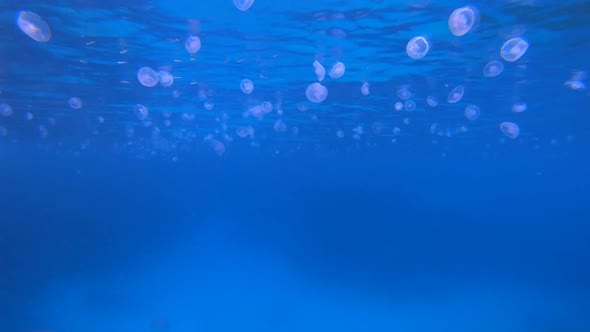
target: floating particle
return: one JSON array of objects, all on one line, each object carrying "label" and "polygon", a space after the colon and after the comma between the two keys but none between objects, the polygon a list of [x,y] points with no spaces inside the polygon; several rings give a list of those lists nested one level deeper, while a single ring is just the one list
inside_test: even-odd
[{"label": "floating particle", "polygon": [[343,63],[341,62],[336,62],[329,72],[329,76],[333,78],[339,78],[343,76],[345,72],[345,67]]},{"label": "floating particle", "polygon": [[468,105],[465,109],[464,114],[465,118],[471,121],[474,121],[478,119],[480,115],[480,110],[478,106],[474,105]]},{"label": "floating particle", "polygon": [[363,82],[361,86],[361,93],[365,96],[369,95],[370,93],[370,86],[368,82]]},{"label": "floating particle", "polygon": [[35,41],[40,42],[48,42],[51,38],[51,32],[50,28],[46,22],[38,15],[32,12],[28,11],[19,11],[17,18],[17,24],[21,31],[22,31]]},{"label": "floating particle", "polygon": [[174,77],[173,76],[170,72],[166,71],[159,71],[158,74],[159,78],[159,82],[161,86],[168,87],[172,85],[174,81]]},{"label": "floating particle", "polygon": [[236,8],[242,11],[246,11],[253,5],[254,1],[255,0],[233,0],[234,4],[235,4]]},{"label": "floating particle", "polygon": [[447,100],[450,103],[455,103],[459,102],[462,98],[464,94],[464,87],[460,85],[456,87],[449,93]]},{"label": "floating particle", "polygon": [[254,85],[252,81],[248,79],[242,79],[240,83],[240,88],[243,93],[248,94],[252,93],[253,89],[254,89]]},{"label": "floating particle", "polygon": [[319,82],[321,82],[325,77],[325,69],[317,60],[313,62],[314,70]]},{"label": "floating particle", "polygon": [[466,34],[470,31],[474,24],[477,16],[477,10],[473,7],[463,7],[455,10],[449,17],[448,25],[449,29],[453,35],[458,36],[462,36]]},{"label": "floating particle", "polygon": [[188,52],[192,55],[193,55],[199,51],[201,47],[201,41],[199,37],[194,35],[192,35],[187,38],[185,42],[185,47]]},{"label": "floating particle", "polygon": [[500,54],[503,59],[508,62],[512,62],[516,61],[522,57],[528,49],[529,45],[525,40],[519,37],[517,37],[509,40],[504,43],[501,48]]},{"label": "floating particle", "polygon": [[421,59],[427,54],[429,50],[429,46],[428,42],[423,36],[418,36],[411,39],[407,44],[406,49],[408,56],[414,59]]},{"label": "floating particle", "polygon": [[83,104],[81,99],[77,97],[73,97],[68,100],[68,102],[69,106],[73,109],[78,109],[82,108]]},{"label": "floating particle", "polygon": [[140,83],[145,86],[148,87],[153,87],[157,85],[159,81],[159,77],[158,73],[151,68],[149,67],[142,67],[138,72],[137,76]]},{"label": "floating particle", "polygon": [[306,88],[306,92],[305,93],[308,100],[314,103],[320,103],[322,102],[327,98],[328,92],[327,88],[319,83],[312,83]]},{"label": "floating particle", "polygon": [[519,135],[519,126],[512,122],[502,122],[499,126],[500,129],[503,134],[507,137],[513,139],[517,138]]},{"label": "floating particle", "polygon": [[490,62],[485,65],[482,71],[484,76],[487,77],[495,77],[502,73],[503,69],[504,71],[504,66],[502,62],[500,61],[495,60]]}]

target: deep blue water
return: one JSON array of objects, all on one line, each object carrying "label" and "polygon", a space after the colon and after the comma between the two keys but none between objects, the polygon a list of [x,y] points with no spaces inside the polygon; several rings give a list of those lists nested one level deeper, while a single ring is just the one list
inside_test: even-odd
[{"label": "deep blue water", "polygon": [[[589,133],[590,5],[587,1],[506,0],[500,1],[284,1],[256,0],[247,11],[239,11],[233,1],[142,0],[0,1],[0,332],[138,332],[231,331],[590,332],[590,180]],[[36,41],[19,28],[16,17],[24,10],[38,14],[52,30],[48,41]],[[468,5],[478,10],[472,29],[462,37],[450,33],[448,22],[452,11]],[[173,85],[148,87],[139,83],[137,71],[145,66],[174,75]],[[326,100],[315,104],[306,97],[307,86],[318,81],[313,64],[316,60],[325,67]],[[522,57],[512,62],[500,56],[503,43],[518,36],[530,45]],[[407,56],[406,43],[418,35],[429,41],[429,52],[419,60]],[[504,70],[496,77],[484,76],[483,67],[493,60],[502,62]],[[184,46],[189,36],[199,36],[202,48],[192,56]],[[454,104],[447,100],[450,91],[461,84],[465,96]],[[328,74],[337,61],[346,66],[344,76],[335,79]],[[241,79],[251,79],[255,88],[249,95],[239,90]],[[476,106],[481,111],[478,119],[466,119],[465,108]],[[518,136],[501,130],[504,121],[519,126]],[[71,107],[70,98],[80,98],[81,108]],[[371,88],[367,95],[360,91],[365,81]],[[438,105],[428,105],[428,96],[438,99]]]}]

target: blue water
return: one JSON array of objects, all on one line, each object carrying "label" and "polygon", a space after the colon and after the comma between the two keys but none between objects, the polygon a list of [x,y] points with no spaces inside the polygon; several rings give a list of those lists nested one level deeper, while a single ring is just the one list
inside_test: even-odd
[{"label": "blue water", "polygon": [[[143,0],[0,1],[0,332],[144,332],[225,331],[590,332],[590,176],[589,137],[590,5],[585,1],[510,0],[461,2],[455,1],[320,0],[286,1],[256,0],[247,11],[239,11],[233,1]],[[37,41],[18,27],[16,17],[22,10],[37,13],[52,31],[49,40]],[[472,29],[462,37],[451,34],[448,23],[453,10],[468,5],[478,10]],[[143,67],[169,71],[176,78],[170,87],[141,85],[136,74]],[[312,64],[317,60],[325,69],[326,100],[315,104],[306,98],[306,87],[319,81]],[[518,36],[530,45],[521,58],[512,62],[501,58],[502,43]],[[407,41],[421,35],[429,42],[429,52],[419,60],[406,54]],[[483,75],[483,66],[497,59],[505,68],[496,78]],[[202,49],[191,55],[184,46],[189,36],[199,36]],[[451,90],[460,84],[466,91],[457,104],[446,100]],[[337,61],[347,68],[340,79],[327,75]],[[467,120],[464,110],[471,105],[481,109],[478,119]],[[241,79],[250,79],[255,86],[251,95],[240,91]],[[518,136],[501,130],[504,121],[519,126]],[[70,107],[71,97],[83,102],[80,108]],[[439,100],[435,107],[426,103],[429,95]],[[360,91],[364,82],[370,84],[369,95]],[[138,103],[149,112],[137,113]]]}]

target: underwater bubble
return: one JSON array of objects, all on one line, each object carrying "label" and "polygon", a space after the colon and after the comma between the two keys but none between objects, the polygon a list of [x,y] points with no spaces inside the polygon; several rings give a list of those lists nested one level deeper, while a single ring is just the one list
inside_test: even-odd
[{"label": "underwater bubble", "polygon": [[329,73],[329,76],[333,78],[339,78],[343,76],[345,72],[345,67],[343,63],[341,62],[337,62],[331,69]]},{"label": "underwater bubble", "polygon": [[519,135],[519,126],[512,122],[502,122],[499,127],[502,133],[507,137],[513,139],[517,138]]},{"label": "underwater bubble", "polygon": [[438,99],[436,97],[432,96],[428,96],[426,100],[428,105],[431,107],[436,107],[438,104]]},{"label": "underwater bubble", "polygon": [[512,112],[519,113],[526,111],[527,107],[527,104],[523,102],[517,102],[512,105]]},{"label": "underwater bubble", "polygon": [[185,49],[192,55],[196,53],[200,50],[201,46],[201,41],[199,37],[194,35],[188,37],[185,42]]},{"label": "underwater bubble", "polygon": [[253,89],[254,89],[254,85],[252,81],[248,79],[242,79],[240,83],[240,88],[243,93],[248,94],[252,93]]},{"label": "underwater bubble", "polygon": [[370,87],[368,82],[363,82],[363,84],[361,86],[361,93],[365,96],[366,96],[370,94]]},{"label": "underwater bubble", "polygon": [[325,69],[317,60],[313,62],[314,70],[319,82],[321,82],[325,77]]},{"label": "underwater bubble", "polygon": [[4,104],[0,104],[0,116],[8,117],[12,115],[13,114],[13,110],[11,106],[3,103]]},{"label": "underwater bubble", "polygon": [[247,10],[253,5],[254,1],[255,0],[233,0],[234,4],[235,4],[236,8],[242,11],[246,11]]},{"label": "underwater bubble", "polygon": [[523,39],[519,37],[517,37],[509,40],[504,43],[501,48],[500,54],[503,59],[508,62],[512,62],[516,61],[522,57],[527,50],[529,46],[528,42]]},{"label": "underwater bubble", "polygon": [[137,76],[140,83],[145,86],[148,87],[153,87],[157,85],[159,81],[159,77],[158,73],[151,68],[149,67],[142,67],[138,72]]},{"label": "underwater bubble", "polygon": [[173,76],[170,72],[166,71],[159,71],[158,74],[159,78],[159,82],[161,86],[168,87],[172,85],[174,81],[174,77]]},{"label": "underwater bubble", "polygon": [[328,91],[326,87],[321,85],[320,83],[311,83],[307,88],[305,93],[308,100],[314,103],[320,103],[326,99],[328,94]]},{"label": "underwater bubble", "polygon": [[408,56],[414,59],[420,59],[424,57],[428,53],[429,49],[429,45],[426,39],[422,36],[418,36],[411,39],[407,44],[406,49]]},{"label": "underwater bubble", "polygon": [[145,120],[147,117],[149,113],[149,112],[148,108],[141,104],[138,104],[135,106],[134,113],[139,120]]},{"label": "underwater bubble", "polygon": [[449,93],[447,100],[450,103],[456,103],[461,100],[464,94],[464,87],[460,85],[456,87]]},{"label": "underwater bubble", "polygon": [[504,71],[504,66],[502,62],[500,61],[495,60],[490,62],[485,65],[482,71],[484,76],[487,77],[495,77],[502,73],[503,69]]},{"label": "underwater bubble", "polygon": [[77,97],[73,97],[68,100],[68,102],[69,106],[73,109],[78,109],[82,108],[83,104],[81,99]]},{"label": "underwater bubble", "polygon": [[464,115],[466,118],[467,119],[471,121],[474,121],[478,119],[480,115],[480,110],[478,106],[474,105],[469,105],[465,108]]},{"label": "underwater bubble", "polygon": [[463,7],[457,9],[451,13],[449,17],[448,24],[449,29],[453,35],[458,36],[462,36],[466,34],[470,31],[474,24],[477,16],[477,10],[473,7]]},{"label": "underwater bubble", "polygon": [[51,38],[51,32],[50,28],[46,22],[38,15],[32,12],[28,11],[19,11],[17,18],[17,24],[21,31],[22,31],[35,41],[42,42],[48,42]]}]

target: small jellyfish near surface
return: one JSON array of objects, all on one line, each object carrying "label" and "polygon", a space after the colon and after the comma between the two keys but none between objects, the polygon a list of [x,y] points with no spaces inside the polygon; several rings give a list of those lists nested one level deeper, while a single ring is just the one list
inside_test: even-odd
[{"label": "small jellyfish near surface", "polygon": [[428,106],[432,107],[436,107],[438,104],[438,99],[436,97],[432,96],[428,96],[426,100]]},{"label": "small jellyfish near surface", "polygon": [[50,28],[46,22],[38,15],[32,12],[28,11],[19,11],[17,18],[17,24],[21,31],[37,42],[48,42],[51,38],[51,32]]},{"label": "small jellyfish near surface", "polygon": [[148,108],[141,104],[137,104],[135,107],[134,112],[137,118],[137,119],[141,121],[146,119],[149,113],[149,112]]},{"label": "small jellyfish near surface", "polygon": [[319,82],[321,82],[325,77],[325,69],[317,60],[313,62],[314,70]]},{"label": "small jellyfish near surface", "polygon": [[447,100],[450,103],[455,103],[459,102],[462,98],[464,94],[464,87],[460,85],[456,87],[449,93]]},{"label": "small jellyfish near surface", "polygon": [[517,138],[519,135],[519,126],[512,122],[502,122],[499,126],[500,129],[503,134],[507,137],[513,139]]},{"label": "small jellyfish near surface", "polygon": [[502,62],[500,61],[495,60],[486,64],[483,69],[483,75],[486,77],[495,77],[502,73],[503,69],[504,71],[504,66]]},{"label": "small jellyfish near surface", "polygon": [[465,118],[471,121],[474,121],[478,119],[480,115],[480,110],[478,106],[474,105],[468,105],[465,109],[464,114]]},{"label": "small jellyfish near surface", "polygon": [[157,85],[159,81],[159,77],[158,73],[151,68],[149,67],[142,67],[138,72],[137,76],[140,83],[145,86],[148,87],[153,87]]},{"label": "small jellyfish near surface", "polygon": [[235,4],[236,8],[242,11],[246,11],[247,10],[253,5],[254,1],[255,0],[233,0],[234,4]]},{"label": "small jellyfish near surface", "polygon": [[527,104],[523,102],[517,102],[512,105],[512,112],[519,113],[526,111],[527,107]]},{"label": "small jellyfish near surface", "polygon": [[252,93],[253,89],[254,89],[254,85],[252,81],[248,79],[242,79],[240,83],[240,88],[243,93],[248,94]]},{"label": "small jellyfish near surface", "polygon": [[343,63],[342,62],[338,62],[334,64],[329,73],[329,76],[333,78],[339,78],[343,76],[345,72],[345,67]]},{"label": "small jellyfish near surface", "polygon": [[77,97],[73,97],[68,100],[68,102],[69,106],[73,109],[78,109],[82,108],[83,104],[81,99]]},{"label": "small jellyfish near surface", "polygon": [[468,33],[471,29],[476,21],[477,15],[477,10],[473,7],[463,7],[457,9],[450,14],[449,18],[448,25],[450,32],[454,35],[459,37],[464,35]]},{"label": "small jellyfish near surface", "polygon": [[361,93],[365,96],[366,96],[370,94],[370,87],[368,82],[363,82],[363,84],[361,86]]},{"label": "small jellyfish near surface", "polygon": [[519,37],[517,37],[509,40],[504,43],[501,48],[500,54],[503,59],[508,62],[513,62],[518,60],[524,55],[527,50],[529,46],[528,42],[523,39]]},{"label": "small jellyfish near surface", "polygon": [[394,110],[399,111],[403,109],[404,105],[400,102],[396,102],[394,105]]},{"label": "small jellyfish near surface", "polygon": [[327,88],[319,83],[311,83],[307,88],[305,93],[308,100],[314,103],[321,103],[327,98],[328,92]]},{"label": "small jellyfish near surface", "polygon": [[185,42],[185,47],[188,52],[192,55],[196,53],[200,50],[201,46],[201,42],[200,37],[192,35],[194,36],[189,36]]},{"label": "small jellyfish near surface", "polygon": [[158,71],[159,81],[159,82],[161,86],[168,87],[172,85],[174,81],[174,77],[173,76],[170,72],[166,71],[160,71],[159,73]]},{"label": "small jellyfish near surface", "polygon": [[429,50],[429,46],[428,42],[423,36],[418,36],[411,39],[407,44],[406,49],[408,56],[414,59],[421,59],[427,54]]},{"label": "small jellyfish near surface", "polygon": [[7,104],[0,104],[0,116],[7,117],[11,116],[13,114],[13,110],[11,106]]},{"label": "small jellyfish near surface", "polygon": [[404,105],[405,110],[410,112],[415,110],[416,108],[416,103],[412,100],[407,100]]}]

